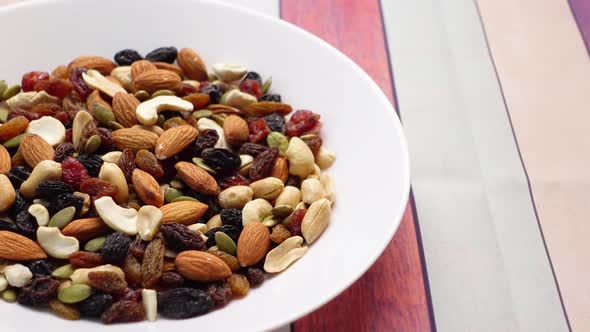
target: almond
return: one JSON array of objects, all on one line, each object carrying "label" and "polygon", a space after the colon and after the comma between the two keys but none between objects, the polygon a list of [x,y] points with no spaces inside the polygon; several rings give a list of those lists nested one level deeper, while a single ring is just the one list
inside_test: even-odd
[{"label": "almond", "polygon": [[136,192],[139,197],[144,203],[158,207],[162,206],[164,202],[164,196],[157,181],[153,176],[146,172],[139,169],[134,169],[132,176],[132,181]]},{"label": "almond", "polygon": [[202,81],[206,81],[208,78],[206,67],[203,61],[199,55],[193,50],[189,48],[184,48],[178,51],[177,61],[180,67],[184,72],[187,77],[193,80]]},{"label": "almond", "polygon": [[247,141],[249,137],[249,128],[247,122],[242,118],[236,115],[231,115],[226,118],[223,124],[224,134],[225,132],[226,141],[231,145],[238,145],[242,143]]},{"label": "almond", "polygon": [[195,110],[201,109],[206,107],[210,102],[210,98],[209,94],[203,93],[193,93],[182,98],[192,103],[194,107]]},{"label": "almond", "polygon": [[179,223],[186,225],[190,225],[196,223],[204,215],[208,208],[207,205],[200,202],[192,201],[179,201],[164,205],[160,209],[163,214],[162,223],[172,222]]},{"label": "almond", "polygon": [[220,188],[216,181],[208,172],[204,170],[192,163],[186,162],[178,162],[175,166],[178,176],[192,189],[199,192],[209,195],[218,195],[220,191]]},{"label": "almond", "polygon": [[198,130],[192,126],[188,125],[182,125],[171,128],[163,132],[156,142],[155,154],[158,159],[163,160],[174,156],[189,146],[196,138],[198,134]]},{"label": "almond", "polygon": [[80,56],[72,61],[67,68],[67,74],[70,75],[73,70],[78,67],[84,67],[84,68],[97,70],[97,71],[106,76],[110,74],[110,73],[116,66],[112,61],[106,58],[98,56]]},{"label": "almond", "polygon": [[11,208],[14,204],[16,199],[16,192],[9,178],[5,174],[0,174],[0,212],[4,212]]},{"label": "almond", "polygon": [[131,66],[131,74],[132,78],[138,77],[139,75],[149,71],[152,71],[158,69],[152,62],[145,60],[138,60],[140,61],[135,61]]},{"label": "almond", "polygon": [[177,74],[168,70],[158,69],[142,73],[135,77],[133,83],[135,89],[140,90],[144,90],[149,93],[153,93],[160,90],[169,90],[176,91],[180,89],[181,83],[181,77]]},{"label": "almond", "polygon": [[181,77],[184,77],[184,75],[183,71],[179,66],[172,64],[164,62],[153,62],[153,63],[157,69],[169,70],[177,74]]},{"label": "almond", "polygon": [[55,152],[52,146],[48,143],[40,136],[35,134],[27,135],[22,139],[19,149],[21,152],[24,159],[29,166],[33,168],[40,162],[44,160],[54,160]]},{"label": "almond", "polygon": [[116,146],[123,151],[126,147],[136,152],[142,149],[153,151],[155,147],[158,135],[152,132],[145,130],[137,128],[126,128],[124,129],[120,129],[113,132],[113,136]]},{"label": "almond", "polygon": [[238,260],[242,266],[250,266],[259,262],[263,259],[270,249],[271,244],[270,233],[269,229],[265,225],[260,222],[249,222],[244,228],[238,240],[237,249],[237,256]]},{"label": "almond", "polygon": [[6,148],[2,145],[0,145],[0,174],[5,174],[9,172],[11,167],[11,158],[9,153]]},{"label": "almond", "polygon": [[212,254],[206,252],[191,250],[182,252],[176,256],[175,263],[178,272],[184,277],[191,280],[205,282],[223,280],[231,275],[231,271],[228,265],[223,260]]},{"label": "almond", "polygon": [[283,157],[279,157],[276,161],[273,167],[272,172],[270,176],[273,177],[277,178],[283,181],[284,184],[287,180],[289,175],[289,167],[287,159]]},{"label": "almond", "polygon": [[127,93],[121,92],[116,94],[113,98],[113,105],[112,109],[119,123],[125,127],[131,127],[139,123],[136,117],[136,109],[140,102],[134,95]]},{"label": "almond", "polygon": [[85,242],[94,238],[104,235],[108,233],[110,229],[100,218],[88,218],[82,219],[75,220],[71,222],[66,226],[62,230],[62,235],[74,237],[81,242]]},{"label": "almond", "polygon": [[5,231],[0,231],[0,258],[9,260],[20,261],[43,259],[47,258],[46,254],[37,243],[28,238],[13,232]]},{"label": "almond", "polygon": [[99,90],[94,90],[87,98],[87,99],[86,103],[89,110],[91,110],[93,105],[98,103],[110,110],[112,110],[111,105],[103,99],[101,95]]}]

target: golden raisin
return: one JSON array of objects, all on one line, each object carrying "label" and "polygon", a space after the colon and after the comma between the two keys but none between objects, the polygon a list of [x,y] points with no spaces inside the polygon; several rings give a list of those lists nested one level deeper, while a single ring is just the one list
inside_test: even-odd
[{"label": "golden raisin", "polygon": [[290,232],[285,226],[281,224],[277,224],[277,225],[273,227],[272,232],[270,236],[271,241],[278,244],[282,243],[284,241],[290,237],[291,237],[291,233]]},{"label": "golden raisin", "polygon": [[29,120],[23,116],[16,116],[8,121],[0,127],[0,141],[3,142],[15,137],[24,132],[27,128],[29,124]]},{"label": "golden raisin", "polygon": [[120,294],[124,292],[127,287],[127,282],[118,274],[114,272],[110,271],[103,271],[97,270],[95,271],[91,271],[88,275],[89,285],[97,289],[107,293],[116,294]]},{"label": "golden raisin", "polygon": [[208,250],[208,252],[218,257],[224,261],[230,268],[231,272],[236,272],[240,269],[240,265],[238,259],[234,256],[223,251],[215,249],[212,249],[213,247]]},{"label": "golden raisin", "polygon": [[245,296],[248,292],[250,287],[249,283],[247,279],[244,275],[240,274],[233,273],[233,274],[229,276],[226,280],[226,282],[230,285],[232,292],[233,295],[237,297]]},{"label": "golden raisin", "polygon": [[51,310],[56,314],[62,318],[69,320],[80,320],[80,313],[78,309],[74,306],[63,303],[56,299],[52,299],[48,304]]},{"label": "golden raisin", "polygon": [[179,117],[173,117],[165,121],[163,128],[165,130],[182,125],[186,125],[187,123],[186,121]]}]

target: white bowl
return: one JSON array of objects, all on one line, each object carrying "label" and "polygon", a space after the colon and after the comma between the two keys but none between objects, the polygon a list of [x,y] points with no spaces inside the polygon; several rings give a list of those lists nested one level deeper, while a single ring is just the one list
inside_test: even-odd
[{"label": "white bowl", "polygon": [[[3,44],[0,74],[11,83],[20,82],[21,74],[33,70],[50,70],[82,54],[100,55],[110,58],[122,48],[134,48],[144,54],[159,46],[191,47],[201,54],[207,63],[224,62],[241,63],[267,77],[273,76],[273,89],[297,109],[309,109],[321,114],[324,125],[323,133],[325,145],[337,153],[337,161],[329,171],[335,177],[337,197],[330,225],[326,231],[310,248],[307,254],[288,269],[250,292],[246,298],[232,301],[228,306],[200,317],[186,320],[164,320],[112,326],[108,331],[172,331],[177,330],[260,331],[286,324],[319,307],[347,288],[369,268],[390,241],[402,217],[409,191],[409,166],[406,142],[398,119],[391,104],[370,77],[347,57],[316,37],[282,21],[251,11],[211,2],[179,0],[120,1],[116,0],[59,0],[27,3],[0,9],[0,28]],[[0,301],[0,331],[74,332],[101,328],[100,323],[90,321],[66,322],[51,314]]]}]

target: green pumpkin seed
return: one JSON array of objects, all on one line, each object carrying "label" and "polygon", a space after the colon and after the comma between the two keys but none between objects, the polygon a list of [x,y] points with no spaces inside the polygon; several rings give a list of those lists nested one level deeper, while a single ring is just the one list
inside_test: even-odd
[{"label": "green pumpkin seed", "polygon": [[159,115],[158,118],[157,124],[158,126],[163,128],[166,121],[166,117],[165,119],[164,115]]},{"label": "green pumpkin seed", "polygon": [[1,294],[2,299],[7,302],[15,302],[17,297],[17,295],[13,290],[10,289],[3,291]]},{"label": "green pumpkin seed", "polygon": [[289,145],[289,141],[286,136],[278,132],[272,132],[268,134],[267,138],[267,142],[270,148],[271,147],[276,147],[279,151],[281,155],[285,155],[286,150],[287,150]]},{"label": "green pumpkin seed", "polygon": [[175,95],[175,93],[174,91],[163,89],[165,90],[160,90],[153,93],[151,96],[153,98],[160,96],[171,96]]},{"label": "green pumpkin seed", "polygon": [[269,77],[263,84],[261,88],[262,93],[265,94],[268,92],[272,84],[272,77]]},{"label": "green pumpkin seed", "polygon": [[14,85],[7,88],[2,95],[2,100],[6,100],[18,94],[21,90],[21,86],[19,85]]},{"label": "green pumpkin seed", "polygon": [[99,122],[100,123],[104,125],[108,124],[111,121],[115,121],[115,116],[113,112],[108,108],[102,104],[100,103],[94,103],[91,108],[94,116]]},{"label": "green pumpkin seed", "polygon": [[74,270],[73,266],[71,264],[67,264],[67,265],[62,266],[54,270],[51,275],[56,278],[63,279],[67,279],[73,274]]},{"label": "green pumpkin seed", "polygon": [[188,201],[201,202],[197,199],[189,196],[181,196],[177,197],[170,202],[175,202],[184,201]]},{"label": "green pumpkin seed", "polygon": [[207,118],[211,117],[213,113],[209,110],[197,110],[192,113],[192,116],[196,118],[196,119]]},{"label": "green pumpkin seed", "polygon": [[0,122],[3,123],[7,122],[8,118],[9,110],[8,110],[4,108],[0,108]]},{"label": "green pumpkin seed", "polygon": [[288,205],[281,205],[274,207],[272,210],[272,215],[277,218],[279,219],[283,219],[287,217],[294,211],[292,207]]},{"label": "green pumpkin seed", "polygon": [[180,190],[173,188],[167,188],[164,193],[164,196],[166,203],[169,203],[175,200],[175,199],[184,195]]},{"label": "green pumpkin seed", "polygon": [[226,233],[222,232],[216,232],[215,235],[215,239],[216,243],[220,250],[232,255],[236,255],[237,248],[235,243]]},{"label": "green pumpkin seed", "polygon": [[84,250],[87,251],[91,252],[95,252],[99,251],[106,240],[106,237],[102,236],[104,237],[100,237],[93,239],[86,243],[85,247],[84,245]]},{"label": "green pumpkin seed", "polygon": [[272,215],[265,217],[261,223],[268,227],[273,227],[279,223],[278,219]]},{"label": "green pumpkin seed", "polygon": [[84,150],[86,153],[91,154],[96,152],[100,147],[102,143],[102,141],[99,135],[94,135],[90,137],[86,143]]},{"label": "green pumpkin seed", "polygon": [[5,80],[1,80],[0,83],[0,95],[3,95],[6,90],[7,90],[8,86]]},{"label": "green pumpkin seed", "polygon": [[50,220],[48,226],[51,227],[56,227],[60,229],[61,229],[71,222],[76,212],[76,208],[72,206],[71,206],[58,211]]},{"label": "green pumpkin seed", "polygon": [[144,101],[150,98],[150,96],[148,92],[144,90],[140,90],[136,92],[135,93],[134,95],[138,100],[143,101]]},{"label": "green pumpkin seed", "polygon": [[194,164],[210,173],[215,174],[216,174],[216,171],[214,170],[209,166],[205,163],[204,159],[198,157],[194,157],[192,160]]},{"label": "green pumpkin seed", "polygon": [[15,148],[19,147],[23,137],[25,136],[25,134],[21,134],[17,136],[12,138],[2,144],[7,148]]},{"label": "green pumpkin seed", "polygon": [[226,114],[213,114],[211,117],[211,119],[215,121],[216,123],[222,127],[223,127],[224,122],[227,116]]},{"label": "green pumpkin seed", "polygon": [[122,129],[126,128],[123,125],[115,121],[111,121],[106,125],[110,128],[114,130]]},{"label": "green pumpkin seed", "polygon": [[174,188],[179,190],[184,188],[184,185],[182,181],[178,179],[175,179],[170,182],[170,187]]},{"label": "green pumpkin seed", "polygon": [[58,293],[58,298],[61,302],[69,304],[77,303],[82,301],[86,299],[90,296],[92,292],[92,288],[90,286],[83,284],[77,284],[61,289]]}]

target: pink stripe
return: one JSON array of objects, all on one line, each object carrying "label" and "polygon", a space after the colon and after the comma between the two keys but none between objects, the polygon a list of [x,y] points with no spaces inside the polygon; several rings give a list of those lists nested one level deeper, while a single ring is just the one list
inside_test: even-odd
[{"label": "pink stripe", "polygon": [[588,52],[590,52],[590,0],[569,0],[570,6],[573,13],[575,17],[582,35],[586,45]]}]

